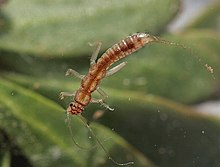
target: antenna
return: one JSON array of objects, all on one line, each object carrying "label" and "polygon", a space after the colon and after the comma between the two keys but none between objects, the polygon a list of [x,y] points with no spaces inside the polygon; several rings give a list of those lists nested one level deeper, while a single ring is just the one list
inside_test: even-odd
[{"label": "antenna", "polygon": [[73,132],[70,119],[69,114],[67,111],[66,116],[65,122],[67,125],[68,129],[71,136],[71,138],[74,144],[75,145],[80,149],[89,151],[90,150],[91,150],[97,147],[97,144],[89,148],[90,147],[84,147],[80,145],[79,144],[75,139],[73,136],[74,136],[73,133]]},{"label": "antenna", "polygon": [[86,118],[84,118],[81,114],[77,115],[79,116],[81,120],[86,126],[89,130],[92,135],[100,146],[104,152],[108,157],[109,161],[110,160],[115,164],[119,166],[123,166],[132,165],[135,163],[132,161],[124,163],[120,163],[116,161],[111,157],[106,149],[102,143],[95,134],[88,124],[86,120]]}]

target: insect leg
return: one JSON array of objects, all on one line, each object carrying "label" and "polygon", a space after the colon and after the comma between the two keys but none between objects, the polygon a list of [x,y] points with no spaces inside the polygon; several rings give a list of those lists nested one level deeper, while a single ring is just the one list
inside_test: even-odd
[{"label": "insect leg", "polygon": [[68,76],[74,76],[80,79],[81,79],[85,76],[78,73],[78,72],[72,69],[69,69],[67,70],[65,75]]},{"label": "insect leg", "polygon": [[60,94],[60,98],[62,101],[65,97],[74,96],[75,96],[75,92],[76,94],[75,90],[74,92],[61,92]]},{"label": "insect leg", "polygon": [[109,96],[105,93],[104,89],[103,91],[100,87],[97,87],[97,91],[102,97],[102,99],[96,99],[92,98],[91,102],[95,103],[99,103],[103,106],[111,111],[115,110],[114,109],[109,107],[110,106],[105,103],[105,99],[109,98],[107,97]]},{"label": "insect leg", "polygon": [[105,101],[102,99],[96,99],[92,98],[90,102],[93,103],[98,103],[102,106],[103,106],[109,110],[112,111],[115,109],[111,108],[110,107],[110,106],[103,102]]},{"label": "insect leg", "polygon": [[127,64],[127,62],[123,62],[118,65],[114,67],[108,71],[107,70],[106,77],[108,77],[119,71],[121,69]]},{"label": "insect leg", "polygon": [[99,87],[96,88],[98,89],[96,89],[98,93],[102,96],[103,101],[105,101],[106,98],[107,100],[108,96],[104,90]]},{"label": "insect leg", "polygon": [[96,62],[97,57],[101,47],[102,43],[100,42],[96,42],[92,44],[90,42],[89,45],[91,46],[95,46],[95,50],[94,50],[92,55],[90,59],[90,65],[92,65],[96,63],[95,60]]}]

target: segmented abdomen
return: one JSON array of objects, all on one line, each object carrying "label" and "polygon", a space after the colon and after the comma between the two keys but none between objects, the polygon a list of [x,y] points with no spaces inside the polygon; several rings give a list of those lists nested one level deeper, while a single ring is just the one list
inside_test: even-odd
[{"label": "segmented abdomen", "polygon": [[147,43],[152,41],[152,40],[149,35],[150,34],[142,33],[136,33],[128,37],[114,45],[105,52],[97,62],[98,65],[103,68],[107,69],[115,62],[127,56],[141,48]]},{"label": "segmented abdomen", "polygon": [[97,87],[102,78],[105,77],[106,71],[113,63],[136,51],[141,48],[148,43],[156,40],[156,37],[150,35],[145,33],[136,33],[128,37],[114,45],[110,48],[98,59],[97,63],[92,65],[89,70],[88,74],[82,79],[81,86],[80,90],[77,93],[75,97],[75,101],[85,106],[89,103],[91,97],[91,93],[96,90]]}]

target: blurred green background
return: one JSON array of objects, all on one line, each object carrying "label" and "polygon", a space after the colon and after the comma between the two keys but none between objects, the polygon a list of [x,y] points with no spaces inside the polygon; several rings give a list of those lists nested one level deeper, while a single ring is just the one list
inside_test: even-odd
[{"label": "blurred green background", "polygon": [[[205,114],[198,111],[195,107],[210,101],[219,101],[220,93],[219,85],[220,77],[220,21],[220,2],[205,7],[199,15],[190,20],[188,24],[178,31],[172,30],[170,23],[178,18],[184,10],[184,4],[177,0],[126,0],[122,1],[112,0],[106,1],[92,0],[3,0],[0,3],[0,167],[17,167],[74,166],[81,167],[116,166],[103,151],[87,128],[77,116],[71,116],[71,123],[74,138],[81,146],[94,149],[80,149],[73,144],[65,120],[65,110],[72,98],[59,101],[59,92],[64,91],[73,91],[79,87],[80,81],[76,78],[64,76],[66,70],[70,67],[85,75],[89,67],[89,59],[94,48],[89,46],[88,42],[102,41],[103,44],[99,56],[108,48],[130,34],[138,32],[148,32],[165,40],[185,45],[188,49],[169,45],[152,43],[123,60],[129,62],[122,70],[109,78],[103,79],[101,86],[109,96],[107,103],[116,110],[110,112],[105,110],[102,106],[91,104],[85,108],[83,115],[88,119],[93,130],[113,158],[119,162],[135,161],[133,167],[168,167],[172,166],[185,167],[220,167],[220,117],[209,115],[209,107]],[[214,73],[209,73],[204,64],[210,65],[214,69]],[[94,117],[100,112],[104,113],[98,120]],[[94,92],[95,97],[99,96]],[[196,5],[193,9],[198,9]]]}]

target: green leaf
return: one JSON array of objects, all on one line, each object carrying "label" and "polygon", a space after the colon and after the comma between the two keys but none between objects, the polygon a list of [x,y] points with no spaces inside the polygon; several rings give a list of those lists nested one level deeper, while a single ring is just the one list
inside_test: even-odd
[{"label": "green leaf", "polygon": [[200,16],[188,26],[187,26],[186,30],[195,29],[208,29],[218,31],[219,29],[219,19],[220,11],[219,13],[220,9],[220,3],[218,3],[210,7],[206,10],[205,9],[204,13]]},{"label": "green leaf", "polygon": [[163,30],[166,25],[172,18],[179,8],[179,0],[162,0],[158,1],[150,0],[146,1],[140,0],[135,1],[131,0],[120,2],[116,0],[109,1],[95,0],[97,1],[59,0],[48,1],[36,0],[17,0],[15,1],[9,1],[7,5],[2,11],[6,17],[10,28],[7,32],[1,35],[0,40],[0,49],[18,53],[44,56],[67,56],[88,54],[91,50],[85,45],[89,42],[93,42],[99,40],[104,40],[104,48],[105,48],[114,41],[137,31],[149,31],[155,34]]},{"label": "green leaf", "polygon": [[[40,95],[19,86],[1,78],[0,87],[1,92],[0,97],[0,103],[5,107],[1,109],[1,128],[7,129],[7,132],[14,141],[14,143],[20,147],[33,166],[88,166],[87,162],[92,166],[97,166],[105,164],[109,166],[115,165],[111,161],[109,162],[108,158],[98,145],[96,149],[88,150],[81,150],[73,146],[70,135],[64,122],[65,116],[62,109],[55,103]],[[98,124],[92,124],[92,127],[111,155],[119,161],[126,161],[126,157],[131,157],[137,166],[153,166],[144,156],[132,147],[120,137],[115,134],[111,131]],[[84,124],[80,121],[78,117],[74,117],[71,121],[74,132],[74,138],[86,147],[91,147],[96,143],[93,138],[88,140],[88,135],[90,136]],[[110,137],[110,139],[106,139]]]},{"label": "green leaf", "polygon": [[[105,116],[100,119],[99,122],[111,128],[114,128],[116,132],[123,136],[137,148],[147,155],[156,165],[167,167],[172,165],[181,167],[186,166],[192,166],[194,163],[197,166],[205,167],[213,163],[213,167],[218,166],[220,153],[219,148],[215,145],[219,145],[220,129],[219,119],[197,113],[194,109],[173,101],[150,94],[139,93],[135,91],[114,89],[105,89],[109,96],[108,104],[115,109],[115,112],[105,112]],[[74,90],[79,83],[77,82],[72,82],[68,83],[58,79],[60,83],[59,84],[54,80],[48,80],[48,81],[26,77],[17,76],[16,80],[21,84],[45,95],[50,97],[51,99],[59,101],[56,96],[60,90]],[[84,114],[88,117],[92,116],[93,112],[91,112],[102,108],[99,106],[90,104],[85,110]],[[38,83],[38,87],[34,87],[34,83]],[[69,103],[70,99],[65,100]]]},{"label": "green leaf", "polygon": [[[72,137],[82,146],[92,148],[97,143],[78,116],[71,116],[71,121],[73,136],[71,136],[64,121],[66,115],[60,105],[65,108],[72,99],[68,98],[64,101],[60,101],[58,97],[60,91],[73,91],[79,88],[80,81],[72,78],[66,78],[64,74],[67,68],[73,68],[83,74],[87,72],[89,67],[89,56],[93,50],[86,43],[102,40],[103,44],[101,52],[130,34],[139,31],[150,31],[152,35],[156,35],[164,31],[166,25],[172,18],[179,8],[179,4],[177,0],[144,1],[140,0],[136,1],[127,0],[119,3],[115,0],[107,2],[103,1],[97,1],[93,2],[85,1],[56,0],[52,1],[32,0],[8,1],[8,5],[1,9],[0,18],[1,25],[0,48],[0,93],[0,129],[8,134],[8,143],[4,143],[0,137],[1,145],[10,143],[17,148],[20,156],[27,158],[28,166],[41,166],[116,166],[98,145],[96,149],[86,150],[80,149],[73,144]],[[151,161],[162,167],[176,166],[180,167],[189,166],[198,166],[203,167],[210,166],[217,167],[220,163],[219,159],[220,153],[219,148],[220,128],[219,119],[197,113],[194,109],[176,102],[193,103],[208,99],[212,96],[219,97],[218,87],[219,75],[219,64],[220,42],[219,34],[210,30],[201,30],[194,29],[175,36],[168,34],[162,35],[163,39],[186,45],[189,49],[160,44],[151,44],[125,59],[128,63],[122,70],[113,76],[102,80],[102,85],[109,96],[107,100],[108,104],[115,109],[115,112],[108,112],[95,123],[91,124],[92,129],[114,159],[120,162],[134,161],[136,166],[155,166]],[[8,166],[14,164],[11,149],[1,150],[0,161]],[[93,116],[97,110],[103,109],[100,105],[90,104],[85,109],[84,116],[93,121]],[[205,27],[215,27],[218,12],[206,18]],[[205,63],[214,69],[213,75],[206,69]],[[101,98],[95,92],[93,96]],[[118,134],[109,129],[114,129]]]},{"label": "green leaf", "polygon": [[196,166],[205,167],[210,166],[217,167],[220,162],[219,158],[220,154],[219,146],[220,130],[220,119],[215,117],[216,118],[206,115],[200,114],[191,108],[160,97],[148,94],[149,95],[138,94],[135,92],[121,91],[115,90],[117,91],[110,91],[110,97],[115,101],[111,103],[115,108],[115,113],[110,113],[106,112],[106,114],[100,122],[110,127],[114,127],[116,131],[117,131],[137,148],[147,155],[156,165],[165,167],[176,166],[182,167],[189,166]]}]

